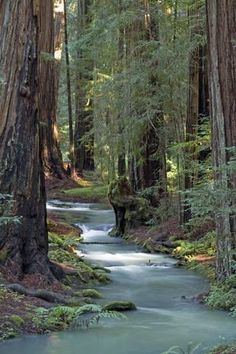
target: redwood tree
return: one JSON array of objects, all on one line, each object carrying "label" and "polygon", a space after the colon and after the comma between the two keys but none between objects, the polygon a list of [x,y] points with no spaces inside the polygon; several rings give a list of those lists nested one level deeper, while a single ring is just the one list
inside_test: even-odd
[{"label": "redwood tree", "polygon": [[5,255],[6,264],[14,269],[16,275],[21,276],[26,273],[41,273],[53,280],[48,259],[48,245],[46,219],[46,204],[39,132],[38,81],[39,38],[40,24],[39,19],[41,9],[45,8],[46,0],[37,1],[15,0],[1,0],[0,5],[0,70],[1,74],[0,117],[0,190],[1,194],[11,194],[13,199],[12,213],[20,218],[20,222],[1,225],[0,236],[0,252]]},{"label": "redwood tree", "polygon": [[59,144],[56,114],[58,89],[58,78],[59,74],[57,65],[54,59],[54,50],[57,45],[57,39],[60,33],[60,26],[57,24],[63,21],[58,21],[60,18],[57,12],[55,33],[54,30],[54,16],[53,1],[49,0],[47,1],[42,1],[42,4],[40,8],[40,21],[39,44],[40,55],[39,58],[39,69],[40,85],[39,92],[40,90],[39,99],[39,117],[41,125],[41,132],[43,151],[43,164],[46,175],[50,175],[61,179],[62,178],[67,176],[63,167],[62,157]]},{"label": "redwood tree", "polygon": [[[83,51],[77,44],[76,73],[76,82],[75,105],[75,122],[74,135],[75,157],[75,163],[76,171],[83,174],[83,170],[94,170],[94,134],[90,133],[93,127],[93,104],[88,93],[88,86],[92,79],[93,62],[90,60],[86,62]],[[78,43],[88,26],[89,26],[91,19],[89,15],[89,6],[91,6],[91,0],[77,0],[77,31],[76,35]]]},{"label": "redwood tree", "polygon": [[229,164],[232,157],[235,152],[236,142],[236,50],[235,42],[236,34],[236,11],[235,0],[207,0],[209,59],[209,69],[210,103],[213,137],[213,157],[215,172],[215,181],[218,206],[216,218],[217,240],[217,273],[219,281],[225,279],[232,271],[232,251],[235,246],[235,230],[236,226],[235,217],[235,212],[231,212],[230,208],[235,201],[229,198],[229,194],[232,194],[236,187],[236,181],[235,172],[230,174]]}]

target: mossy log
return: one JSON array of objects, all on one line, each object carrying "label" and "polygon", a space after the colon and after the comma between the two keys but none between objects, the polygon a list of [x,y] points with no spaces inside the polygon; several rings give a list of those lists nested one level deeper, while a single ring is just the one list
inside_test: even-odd
[{"label": "mossy log", "polygon": [[116,223],[114,228],[109,235],[114,236],[121,236],[125,234],[128,229],[134,228],[144,224],[151,219],[153,214],[153,210],[151,206],[149,201],[145,199],[140,197],[133,192],[130,184],[126,177],[121,177],[111,183],[109,187],[108,194],[109,201],[113,208],[115,213]]}]

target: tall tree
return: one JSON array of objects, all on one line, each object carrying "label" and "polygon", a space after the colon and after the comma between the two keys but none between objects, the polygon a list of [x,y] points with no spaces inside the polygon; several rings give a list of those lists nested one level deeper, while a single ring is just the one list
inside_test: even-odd
[{"label": "tall tree", "polygon": [[208,33],[209,57],[209,66],[210,105],[212,124],[212,133],[213,157],[215,173],[215,186],[218,198],[218,208],[216,218],[217,242],[217,273],[219,281],[225,279],[232,271],[232,249],[235,248],[236,232],[236,220],[235,211],[230,212],[230,207],[235,206],[235,200],[229,198],[236,186],[236,173],[230,173],[230,166],[231,159],[235,156],[236,138],[236,50],[235,42],[236,34],[236,8],[234,0],[207,0],[207,7]]},{"label": "tall tree", "polygon": [[93,65],[92,61],[87,59],[83,52],[83,49],[79,47],[79,41],[89,25],[90,21],[89,11],[90,1],[77,0],[77,29],[76,38],[77,42],[76,61],[76,79],[75,110],[75,127],[74,135],[75,157],[75,166],[77,171],[81,173],[85,170],[93,170],[94,168],[93,148],[94,142],[94,137],[92,133],[88,134],[93,127],[92,120],[93,122],[92,111],[92,101],[88,92],[88,88],[89,84],[92,80],[92,71]]},{"label": "tall tree", "polygon": [[64,37],[65,47],[66,67],[67,89],[68,109],[68,113],[69,135],[69,156],[71,163],[71,176],[75,175],[75,164],[74,145],[74,132],[73,121],[72,100],[71,78],[70,62],[69,49],[68,27],[68,14],[67,7],[68,9],[67,0],[63,0],[64,8]]},{"label": "tall tree", "polygon": [[[198,134],[199,126],[203,117],[209,115],[207,102],[208,98],[208,87],[206,59],[206,45],[202,43],[203,41],[203,22],[205,11],[199,1],[194,5],[189,12],[189,22],[191,30],[191,40],[193,47],[189,54],[189,72],[188,95],[186,122],[186,142],[187,146],[185,150],[185,189],[187,190],[192,188],[198,177],[198,173],[197,168],[199,156],[196,147],[196,141]],[[184,223],[188,222],[191,218],[191,206],[185,203],[184,212]]]},{"label": "tall tree", "polygon": [[0,63],[1,81],[0,112],[1,116],[0,123],[0,193],[12,195],[13,200],[12,213],[20,218],[20,223],[9,223],[1,226],[0,237],[0,250],[5,256],[6,263],[9,267],[14,269],[14,273],[19,276],[25,273],[40,273],[52,279],[47,253],[48,249],[46,218],[46,204],[39,134],[38,92],[39,86],[37,81],[38,75],[40,13],[46,6],[47,0],[38,1],[14,0],[1,0],[0,5]]},{"label": "tall tree", "polygon": [[[57,18],[56,16],[57,26],[54,33],[54,10],[53,1],[50,0],[45,3],[40,14],[40,21],[39,44],[40,53],[39,60],[39,75],[40,79],[39,96],[39,117],[41,125],[41,134],[43,150],[43,160],[44,170],[46,174],[59,178],[67,177],[63,166],[62,157],[59,145],[59,141],[56,116],[57,104],[58,86],[57,82],[59,73],[54,55],[55,48],[57,45],[60,28],[57,23],[62,23],[58,20],[60,17],[57,11]],[[51,85],[47,85],[49,81]]]}]

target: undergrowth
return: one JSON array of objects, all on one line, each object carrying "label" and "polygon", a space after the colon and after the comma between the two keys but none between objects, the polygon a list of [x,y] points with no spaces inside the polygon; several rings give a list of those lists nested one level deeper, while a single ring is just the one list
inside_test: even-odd
[{"label": "undergrowth", "polygon": [[214,256],[216,253],[216,236],[214,231],[211,231],[197,241],[179,240],[175,241],[176,248],[174,249],[173,254],[175,256],[179,258],[183,258],[187,260],[191,260],[191,256],[199,255]]},{"label": "undergrowth", "polygon": [[223,282],[212,285],[210,292],[207,299],[207,303],[211,308],[224,310],[231,311],[232,316],[236,317],[236,274],[230,276]]},{"label": "undergrowth", "polygon": [[117,320],[126,319],[126,316],[118,312],[105,310],[102,306],[93,304],[89,304],[79,307],[58,306],[50,309],[40,308],[35,309],[35,315],[33,319],[35,326],[45,331],[49,331],[69,328],[76,329],[83,327],[88,328],[96,324],[98,324],[101,319],[113,319]]}]

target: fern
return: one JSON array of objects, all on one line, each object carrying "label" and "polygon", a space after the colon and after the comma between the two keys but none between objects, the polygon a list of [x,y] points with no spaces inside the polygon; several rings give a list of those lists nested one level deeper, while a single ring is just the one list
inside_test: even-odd
[{"label": "fern", "polygon": [[37,308],[35,311],[36,316],[32,319],[37,328],[42,328],[45,330],[52,330],[58,328],[65,328],[69,326],[75,329],[82,327],[86,327],[87,328],[91,326],[99,323],[100,319],[110,319],[117,320],[126,319],[126,316],[116,311],[112,311],[104,310],[102,306],[94,304],[87,304],[79,308],[77,307],[62,306],[58,306],[50,309],[41,308]]},{"label": "fern", "polygon": [[85,327],[87,328],[93,325],[98,324],[101,319],[107,319],[122,320],[127,318],[126,316],[116,311],[112,311],[104,310],[102,306],[98,305],[90,304],[83,306],[77,310],[76,315],[73,321],[72,325],[74,328],[79,327]]},{"label": "fern", "polygon": [[200,344],[195,344],[191,342],[189,343],[188,344],[186,350],[179,346],[174,346],[170,348],[167,352],[161,353],[164,354],[192,354],[196,353],[197,349],[202,345]]}]

